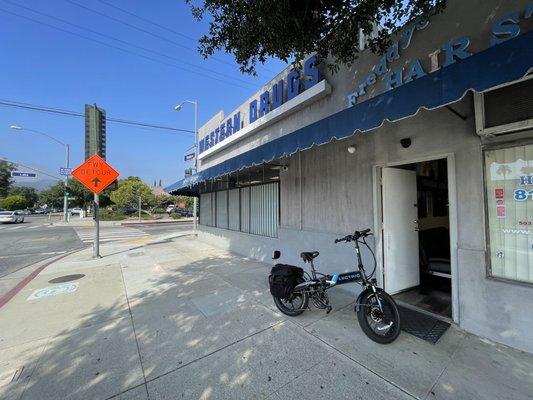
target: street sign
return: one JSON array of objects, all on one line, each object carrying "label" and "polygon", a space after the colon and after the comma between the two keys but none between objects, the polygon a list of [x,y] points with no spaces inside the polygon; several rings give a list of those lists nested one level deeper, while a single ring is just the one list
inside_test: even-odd
[{"label": "street sign", "polygon": [[195,153],[189,153],[184,156],[184,161],[189,161],[194,160],[195,156]]},{"label": "street sign", "polygon": [[71,174],[72,170],[71,168],[67,168],[61,167],[60,170],[60,175],[69,176]]},{"label": "street sign", "polygon": [[28,177],[33,178],[37,176],[37,174],[36,173],[24,172],[16,171],[12,171],[11,174],[12,177]]},{"label": "street sign", "polygon": [[114,169],[103,159],[99,155],[95,154],[89,158],[83,163],[72,171],[72,176],[85,186],[92,192],[96,194],[100,193],[108,186],[116,180],[119,175],[119,173]]}]

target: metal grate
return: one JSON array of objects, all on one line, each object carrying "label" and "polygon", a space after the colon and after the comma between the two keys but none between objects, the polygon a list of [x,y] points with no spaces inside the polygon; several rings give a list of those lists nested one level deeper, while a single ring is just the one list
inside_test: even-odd
[{"label": "metal grate", "polygon": [[398,306],[401,318],[401,329],[406,332],[434,344],[441,338],[450,326],[450,324],[428,315],[402,306]]}]

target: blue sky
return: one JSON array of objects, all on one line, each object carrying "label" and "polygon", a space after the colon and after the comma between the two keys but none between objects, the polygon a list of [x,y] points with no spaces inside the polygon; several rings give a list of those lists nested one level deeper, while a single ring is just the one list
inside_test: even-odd
[{"label": "blue sky", "polygon": [[[180,112],[173,111],[174,104],[186,99],[198,99],[200,126],[220,109],[230,112],[284,67],[282,62],[273,60],[258,69],[258,77],[243,76],[231,56],[221,53],[216,55],[216,60],[203,60],[196,52],[196,41],[207,29],[207,22],[196,22],[183,0],[161,0],[150,2],[143,0],[96,0],[89,2],[81,0],[0,0],[0,99],[83,112],[85,103],[96,103],[106,110],[108,117],[140,121],[193,130],[194,109],[187,106]],[[59,145],[37,136],[10,130],[9,126],[14,124],[48,133],[71,145],[71,165],[82,163],[84,155],[84,118],[47,114],[0,106],[0,156],[55,173],[63,163],[64,153]],[[148,183],[161,179],[165,185],[182,178],[184,169],[183,154],[193,143],[193,134],[181,135],[108,123],[107,134],[107,159],[123,176],[137,175]],[[173,30],[174,32],[149,24],[108,5],[116,6]],[[89,32],[61,21],[47,17],[43,13],[93,31]],[[109,45],[87,40],[75,35],[82,35]],[[58,30],[34,21],[38,21],[63,29]],[[137,54],[161,61],[154,62]],[[127,52],[109,46],[121,47]]]}]

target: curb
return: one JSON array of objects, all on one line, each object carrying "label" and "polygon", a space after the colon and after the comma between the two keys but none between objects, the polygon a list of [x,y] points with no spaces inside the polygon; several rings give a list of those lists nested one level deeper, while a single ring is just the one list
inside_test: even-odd
[{"label": "curb", "polygon": [[74,250],[61,255],[51,260],[46,262],[41,266],[36,269],[8,292],[4,296],[0,298],[0,309],[6,304],[17,294],[32,280],[41,272],[47,267],[52,264],[59,260],[77,252],[85,249],[85,247],[78,249]]},{"label": "curb", "polygon": [[191,220],[174,220],[170,221],[148,221],[142,222],[144,221],[138,222],[125,222],[121,223],[121,226],[136,225],[145,225],[166,224],[182,224],[190,222],[190,223],[194,222]]}]

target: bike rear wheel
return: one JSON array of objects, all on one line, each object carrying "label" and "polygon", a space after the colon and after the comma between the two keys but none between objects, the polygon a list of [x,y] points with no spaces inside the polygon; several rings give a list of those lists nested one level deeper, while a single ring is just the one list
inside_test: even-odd
[{"label": "bike rear wheel", "polygon": [[[283,298],[273,296],[274,302],[279,310],[284,314],[290,316],[297,316],[303,313],[308,307],[309,297],[307,293],[291,293],[289,297]],[[303,279],[297,281],[297,283],[303,282]]]},{"label": "bike rear wheel", "polygon": [[[393,342],[398,336],[400,332],[400,316],[398,308],[393,298],[384,291],[381,290],[376,293],[369,291],[363,295],[358,306],[357,314],[359,323],[364,333],[372,340],[378,343],[385,344]],[[381,308],[378,306],[381,302]]]}]

